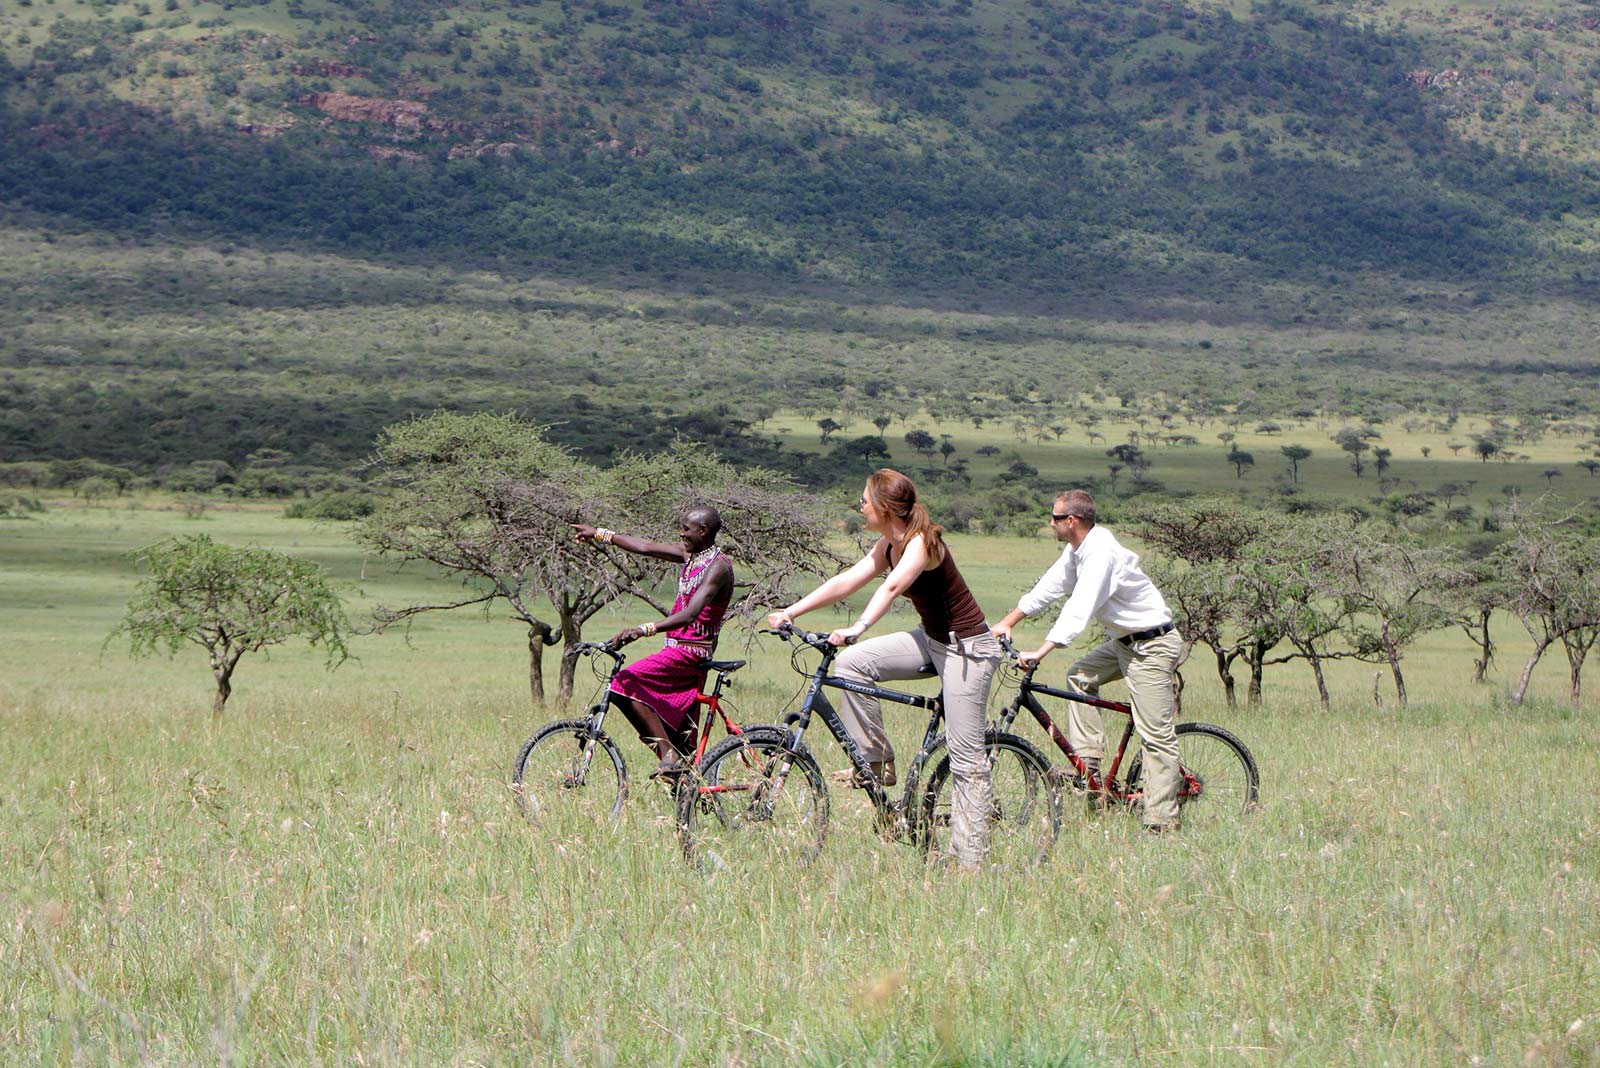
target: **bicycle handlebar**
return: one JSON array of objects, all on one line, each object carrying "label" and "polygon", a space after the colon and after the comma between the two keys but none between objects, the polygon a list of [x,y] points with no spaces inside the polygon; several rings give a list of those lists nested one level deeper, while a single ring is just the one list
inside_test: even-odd
[{"label": "bicycle handlebar", "polygon": [[587,655],[595,653],[603,653],[620,663],[626,657],[610,642],[580,642],[573,645],[573,650],[580,655]]},{"label": "bicycle handlebar", "polygon": [[824,652],[836,652],[843,648],[829,641],[826,633],[807,631],[790,623],[785,623],[774,629],[764,630],[763,633],[773,634],[786,640],[798,640],[805,644]]},{"label": "bicycle handlebar", "polygon": [[[1011,659],[1015,663],[1020,664],[1021,653],[1008,637],[998,637],[997,639],[1003,650]],[[1039,663],[1035,662],[1023,669],[1029,677],[1037,668]]]}]

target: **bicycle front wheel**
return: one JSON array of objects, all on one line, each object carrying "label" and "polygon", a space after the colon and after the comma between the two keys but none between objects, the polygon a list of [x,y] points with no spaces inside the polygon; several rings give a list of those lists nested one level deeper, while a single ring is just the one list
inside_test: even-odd
[{"label": "bicycle front wheel", "polygon": [[[986,732],[986,751],[990,768],[991,806],[988,816],[988,862],[996,866],[1016,868],[1037,865],[1045,859],[1059,832],[1061,817],[1061,797],[1050,775],[1049,763],[1033,744],[1013,734],[990,731]],[[923,796],[917,836],[924,849],[940,853],[953,853],[952,831],[955,790],[950,755],[946,752],[931,776]]]},{"label": "bicycle front wheel", "polygon": [[[1178,800],[1181,821],[1185,827],[1201,827],[1230,821],[1252,810],[1259,801],[1259,772],[1253,756],[1243,742],[1227,730],[1211,724],[1194,722],[1176,726],[1180,760]],[[1142,750],[1131,760],[1126,779],[1130,792],[1145,788]]]},{"label": "bicycle front wheel", "polygon": [[788,733],[776,727],[756,728],[726,739],[707,753],[697,775],[687,776],[679,786],[679,835],[686,858],[694,867],[710,870],[746,870],[784,860],[810,861],[820,853],[827,830],[829,798],[821,770],[805,745],[791,750]]},{"label": "bicycle front wheel", "polygon": [[587,718],[554,722],[537,731],[517,755],[512,778],[513,792],[522,814],[545,830],[560,836],[582,834],[609,823],[619,817],[629,789],[625,761],[615,742],[602,732],[595,732]]}]

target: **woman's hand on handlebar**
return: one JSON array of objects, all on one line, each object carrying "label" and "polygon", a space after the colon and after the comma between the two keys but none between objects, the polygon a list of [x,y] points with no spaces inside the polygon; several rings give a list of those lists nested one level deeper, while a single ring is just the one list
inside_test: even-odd
[{"label": "woman's hand on handlebar", "polygon": [[845,646],[853,643],[866,631],[866,626],[859,622],[848,627],[834,630],[828,636],[829,643],[835,646]]},{"label": "woman's hand on handlebar", "polygon": [[615,649],[619,649],[644,636],[640,627],[634,626],[620,631],[607,643]]}]

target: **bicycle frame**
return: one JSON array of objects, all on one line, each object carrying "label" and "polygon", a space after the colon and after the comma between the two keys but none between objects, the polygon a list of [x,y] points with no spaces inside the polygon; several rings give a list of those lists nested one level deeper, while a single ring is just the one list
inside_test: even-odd
[{"label": "bicycle frame", "polygon": [[[741,726],[730,717],[722,704],[722,694],[732,670],[715,669],[716,681],[710,693],[697,689],[694,700],[704,709],[697,724],[697,741],[692,764],[698,767],[707,749],[714,719],[720,718],[726,732],[732,736],[745,733]],[[593,754],[594,740],[602,734],[604,722],[613,705],[612,700],[615,695],[612,686],[615,677],[625,664],[625,656],[608,643],[583,643],[579,648],[580,653],[603,653],[611,658],[613,662],[600,697],[587,717],[590,721],[590,743],[585,746],[578,775],[586,775]]]},{"label": "bicycle frame", "polygon": [[[1026,708],[1045,731],[1085,782],[1090,791],[1110,793],[1114,797],[1124,797],[1126,793],[1118,784],[1117,777],[1134,731],[1131,705],[1124,703],[1095,697],[1075,691],[1061,689],[1033,682],[1033,668],[1025,670],[1021,678],[1017,696],[1002,712],[996,722],[996,730],[1008,731],[1022,709]],[[1097,775],[1091,772],[1085,760],[1077,752],[1038,699],[1037,694],[1044,695],[1121,713],[1129,717],[1113,761]]]},{"label": "bicycle frame", "polygon": [[[1083,779],[1088,790],[1124,802],[1135,799],[1143,790],[1129,790],[1118,778],[1128,745],[1135,731],[1131,704],[1097,697],[1077,691],[1057,688],[1033,681],[1036,664],[1023,670],[1016,697],[1002,712],[996,721],[996,730],[1008,731],[1023,707],[1029,711]],[[1086,762],[1076,751],[1037,698],[1039,694],[1120,713],[1129,717],[1113,759],[1108,768],[1103,765],[1098,775],[1091,772]],[[1203,782],[1187,768],[1180,765],[1181,789],[1185,797],[1198,796],[1204,791]],[[1001,642],[1007,653],[1016,656],[1016,650],[1007,639]]]},{"label": "bicycle frame", "polygon": [[[909,812],[923,763],[933,748],[943,719],[942,692],[934,695],[917,695],[847,680],[828,673],[833,661],[842,649],[829,643],[819,635],[809,635],[795,627],[791,633],[806,644],[823,652],[822,659],[811,673],[808,691],[799,711],[791,715],[785,722],[793,721],[788,747],[797,750],[814,714],[819,714],[830,733],[846,754],[855,772],[866,784],[866,791],[878,813],[889,816]],[[842,717],[822,690],[829,687],[853,692],[892,702],[929,710],[930,716],[919,751],[908,771],[904,800],[896,806],[843,722]]]}]

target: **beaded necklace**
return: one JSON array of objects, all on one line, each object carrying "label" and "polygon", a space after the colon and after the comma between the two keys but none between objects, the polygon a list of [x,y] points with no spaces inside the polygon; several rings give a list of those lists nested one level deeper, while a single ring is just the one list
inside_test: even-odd
[{"label": "beaded necklace", "polygon": [[721,547],[714,545],[690,557],[680,574],[678,589],[680,597],[689,597],[702,583],[711,563],[721,554]]}]

